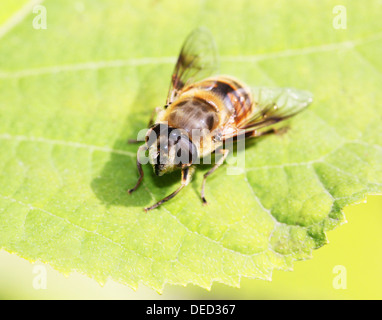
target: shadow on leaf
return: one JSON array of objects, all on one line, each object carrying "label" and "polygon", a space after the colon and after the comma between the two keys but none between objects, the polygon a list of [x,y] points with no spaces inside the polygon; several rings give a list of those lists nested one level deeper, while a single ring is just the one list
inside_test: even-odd
[{"label": "shadow on leaf", "polygon": [[[97,198],[107,205],[115,206],[138,207],[144,207],[161,199],[178,186],[175,185],[180,182],[180,172],[175,172],[158,178],[154,173],[150,164],[143,165],[143,169],[145,174],[143,181],[137,190],[131,194],[128,194],[127,190],[135,186],[139,176],[136,164],[136,157],[117,153],[110,153],[110,158],[101,170],[100,174],[92,180],[91,187]],[[129,108],[134,111],[128,114],[122,131],[112,147],[115,150],[127,151],[133,153],[137,152],[139,144],[129,144],[127,140],[136,138],[139,131],[146,128],[151,113],[155,105],[153,105],[153,97],[157,97],[158,93],[156,87],[149,84],[153,83],[152,74],[156,74],[156,72],[142,72],[140,82],[139,90]]]}]

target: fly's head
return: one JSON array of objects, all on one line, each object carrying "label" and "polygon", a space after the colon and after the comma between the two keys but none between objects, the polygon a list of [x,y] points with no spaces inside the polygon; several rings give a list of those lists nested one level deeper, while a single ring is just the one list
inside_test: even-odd
[{"label": "fly's head", "polygon": [[187,133],[183,130],[170,127],[166,124],[161,123],[157,124],[150,128],[146,135],[146,142],[149,152],[149,161],[152,165],[156,175],[160,176],[164,174],[192,164],[198,159],[198,152],[196,147],[189,137]]}]

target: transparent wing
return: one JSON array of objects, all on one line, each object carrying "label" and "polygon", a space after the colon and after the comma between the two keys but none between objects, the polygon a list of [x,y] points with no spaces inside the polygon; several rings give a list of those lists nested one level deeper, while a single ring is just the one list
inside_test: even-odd
[{"label": "transparent wing", "polygon": [[173,72],[171,83],[167,99],[167,104],[172,103],[182,88],[194,82],[210,76],[218,70],[218,56],[215,42],[210,32],[205,28],[198,28],[193,31],[186,39],[184,43],[179,56]]},{"label": "transparent wing", "polygon": [[254,130],[270,126],[295,115],[304,109],[313,101],[313,97],[310,92],[293,88],[279,88],[257,87],[253,87],[252,91],[254,103],[250,113],[240,123],[236,124],[238,128],[248,130]]}]

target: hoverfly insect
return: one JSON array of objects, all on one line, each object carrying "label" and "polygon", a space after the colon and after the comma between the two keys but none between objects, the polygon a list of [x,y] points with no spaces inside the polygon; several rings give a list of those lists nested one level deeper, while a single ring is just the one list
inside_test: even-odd
[{"label": "hoverfly insect", "polygon": [[139,178],[135,186],[127,192],[131,193],[136,190],[140,184],[144,175],[140,160],[140,153],[148,151],[149,155],[149,160],[153,167],[155,174],[159,176],[177,169],[181,169],[181,185],[172,193],[160,201],[144,210],[147,211],[156,208],[179,193],[191,180],[195,165],[198,161],[214,152],[221,155],[214,165],[204,176],[201,189],[201,196],[203,204],[208,204],[204,195],[204,189],[207,177],[213,173],[224,162],[230,151],[223,147],[227,139],[259,137],[276,131],[274,125],[297,114],[312,102],[312,96],[309,92],[292,88],[268,88],[262,87],[250,88],[235,78],[223,75],[213,76],[217,71],[218,63],[216,47],[213,38],[207,29],[198,28],[189,35],[184,43],[174,69],[168,94],[166,104],[163,108],[157,108],[151,118],[144,145],[139,148],[137,154],[137,166],[139,174]]}]

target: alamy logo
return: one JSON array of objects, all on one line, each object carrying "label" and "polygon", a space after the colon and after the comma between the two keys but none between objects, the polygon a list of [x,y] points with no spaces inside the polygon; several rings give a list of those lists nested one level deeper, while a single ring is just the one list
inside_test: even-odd
[{"label": "alamy logo", "polygon": [[341,265],[336,265],[333,269],[333,273],[336,274],[337,274],[334,278],[332,284],[334,289],[347,289],[347,271],[345,267]]},{"label": "alamy logo", "polygon": [[33,13],[36,14],[37,14],[34,18],[32,24],[34,29],[39,30],[43,29],[47,29],[47,10],[45,6],[41,5],[37,5],[33,7]]},{"label": "alamy logo", "polygon": [[32,285],[35,290],[38,290],[47,289],[47,271],[45,266],[43,265],[34,265],[32,273],[36,275],[33,278]]},{"label": "alamy logo", "polygon": [[346,7],[342,5],[338,5],[334,7],[332,12],[335,16],[333,19],[333,28],[336,29],[347,29],[347,16]]}]

